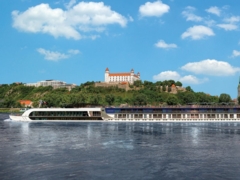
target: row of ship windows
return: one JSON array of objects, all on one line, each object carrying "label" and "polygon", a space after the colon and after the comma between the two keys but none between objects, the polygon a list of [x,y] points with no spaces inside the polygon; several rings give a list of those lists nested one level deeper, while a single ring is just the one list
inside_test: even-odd
[{"label": "row of ship windows", "polygon": [[[114,118],[168,118],[166,117],[171,118],[234,118],[234,114],[185,114],[187,115],[183,114],[148,114],[150,115],[144,114],[116,114],[115,113]],[[240,118],[240,114],[237,114],[236,118]]]},{"label": "row of ship windows", "polygon": [[102,120],[102,118],[100,117],[28,117],[32,120],[57,120],[55,121],[64,120],[83,120],[81,121],[88,120]]},{"label": "row of ship windows", "polygon": [[175,110],[171,109],[167,109],[151,110],[143,110],[139,109],[135,110],[134,109],[130,110],[117,110],[115,109],[113,110],[110,109],[105,111],[108,113],[129,113],[127,114],[134,113],[240,113],[240,109],[208,109],[191,110],[185,109]]},{"label": "row of ship windows", "polygon": [[[57,111],[46,111],[48,112],[44,111],[45,112],[41,111],[33,111],[35,112],[31,112],[29,116],[30,117],[42,116],[55,117],[55,116],[58,117],[64,117],[68,116],[73,117],[87,117],[89,116],[87,111],[80,111],[82,112],[76,111],[66,111],[62,112],[61,110],[61,112]],[[92,111],[94,112],[90,112],[90,115],[95,117],[96,116],[101,116],[101,112],[97,111]]]}]

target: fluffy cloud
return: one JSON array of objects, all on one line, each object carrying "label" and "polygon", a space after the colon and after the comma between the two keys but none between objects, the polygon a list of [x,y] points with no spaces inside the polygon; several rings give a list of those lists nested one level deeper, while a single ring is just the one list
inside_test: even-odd
[{"label": "fluffy cloud", "polygon": [[220,16],[221,15],[221,11],[218,7],[214,6],[212,7],[211,7],[208,9],[206,9],[207,12],[215,15]]},{"label": "fluffy cloud", "polygon": [[187,64],[181,67],[181,69],[187,71],[197,74],[202,74],[216,76],[228,76],[233,75],[237,72],[240,72],[240,68],[234,67],[229,64],[229,63],[212,59],[213,60],[209,59],[205,60],[198,62],[187,63]]},{"label": "fluffy cloud", "polygon": [[236,57],[240,56],[240,51],[234,50],[233,49],[232,57]]},{"label": "fluffy cloud", "polygon": [[80,53],[80,51],[78,50],[74,50],[72,49],[68,51],[68,54],[64,54],[59,52],[57,52],[46,50],[42,48],[38,48],[37,50],[40,54],[44,55],[44,59],[53,61],[57,61],[62,59],[66,59],[70,57],[71,55],[75,55]]},{"label": "fluffy cloud", "polygon": [[218,24],[217,26],[227,31],[230,31],[238,29],[238,26],[234,24]]},{"label": "fluffy cloud", "polygon": [[72,49],[67,51],[69,52],[67,53],[75,55],[81,53],[79,52],[81,51]]},{"label": "fluffy cloud", "polygon": [[65,11],[59,8],[53,9],[47,4],[42,4],[32,7],[27,10],[23,12],[15,11],[12,12],[13,23],[13,27],[19,30],[27,32],[36,33],[44,33],[49,34],[55,37],[59,37],[72,38],[77,40],[82,38],[80,32],[82,30],[77,27],[85,27],[85,29],[89,29],[99,31],[99,29],[104,29],[105,26],[112,24],[118,24],[122,27],[125,27],[127,23],[127,19],[119,13],[112,11],[110,7],[103,4],[103,2],[95,3],[97,2],[81,2],[75,5],[76,1],[72,0],[66,7],[70,8]]},{"label": "fluffy cloud", "polygon": [[179,79],[180,82],[188,84],[200,84],[205,82],[208,81],[208,78],[206,78],[200,79],[192,75],[186,75],[188,76],[184,76]]},{"label": "fluffy cloud", "polygon": [[229,18],[225,18],[224,21],[230,23],[235,23],[240,21],[240,16],[233,16]]},{"label": "fluffy cloud", "polygon": [[158,1],[151,3],[152,2],[148,2],[143,5],[142,4],[139,8],[140,15],[144,17],[145,16],[154,16],[159,17],[168,12],[169,12],[170,8],[168,5],[164,4],[160,1]]},{"label": "fluffy cloud", "polygon": [[65,4],[65,6],[68,10],[69,9],[75,4],[76,4],[76,0],[70,0],[69,3]]},{"label": "fluffy cloud", "polygon": [[163,40],[158,41],[155,45],[156,47],[165,49],[176,48],[177,48],[177,45],[175,44],[168,44],[164,42],[166,41]]},{"label": "fluffy cloud", "polygon": [[203,18],[194,14],[193,12],[195,11],[195,8],[190,6],[186,7],[185,9],[182,13],[183,16],[186,17],[187,22],[188,21],[194,21],[198,22],[203,20]]},{"label": "fluffy cloud", "polygon": [[198,40],[203,38],[207,36],[213,36],[215,35],[212,29],[208,27],[200,25],[196,26],[194,26],[190,28],[188,28],[186,32],[183,33],[181,37],[183,38],[181,39],[184,39],[188,37],[192,38],[194,40]]},{"label": "fluffy cloud", "polygon": [[190,75],[185,76],[181,76],[178,72],[174,71],[164,71],[166,72],[162,72],[157,75],[154,75],[153,78],[154,80],[159,81],[170,80],[179,81],[183,83],[190,84],[199,84],[204,82],[208,80],[206,79],[198,79],[197,77]]}]

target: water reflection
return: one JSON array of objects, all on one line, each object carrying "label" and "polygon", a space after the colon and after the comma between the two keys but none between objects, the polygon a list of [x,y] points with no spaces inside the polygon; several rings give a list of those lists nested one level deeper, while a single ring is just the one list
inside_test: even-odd
[{"label": "water reflection", "polygon": [[[79,123],[61,122],[54,123],[50,122],[31,123],[23,122],[0,121],[0,132],[1,130],[0,143],[5,145],[0,147],[0,177],[3,179],[115,179],[160,179],[199,179],[237,179],[240,175],[239,169],[240,159],[240,123],[193,123],[127,122],[83,122]],[[197,173],[199,178],[195,178]]]}]

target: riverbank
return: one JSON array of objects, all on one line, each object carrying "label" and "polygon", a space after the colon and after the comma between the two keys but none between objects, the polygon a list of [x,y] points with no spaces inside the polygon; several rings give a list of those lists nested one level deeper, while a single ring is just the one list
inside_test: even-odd
[{"label": "riverbank", "polygon": [[0,113],[10,113],[14,112],[15,113],[20,111],[20,108],[0,108]]}]

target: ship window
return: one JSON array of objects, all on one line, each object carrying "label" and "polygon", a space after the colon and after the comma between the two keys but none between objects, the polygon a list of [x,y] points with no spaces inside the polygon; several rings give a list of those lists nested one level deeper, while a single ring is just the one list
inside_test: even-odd
[{"label": "ship window", "polygon": [[99,111],[93,111],[93,116],[101,116],[101,112]]}]

